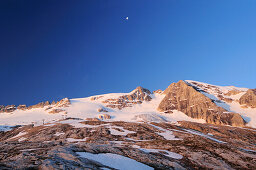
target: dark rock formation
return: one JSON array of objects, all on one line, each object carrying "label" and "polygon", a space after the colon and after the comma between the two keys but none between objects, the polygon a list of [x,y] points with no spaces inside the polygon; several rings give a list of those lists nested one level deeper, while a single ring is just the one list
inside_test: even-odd
[{"label": "dark rock formation", "polygon": [[241,97],[239,100],[239,103],[242,105],[244,105],[248,107],[255,108],[256,106],[256,89],[250,89],[242,96]]},{"label": "dark rock formation", "polygon": [[223,108],[216,105],[212,100],[201,93],[181,80],[177,83],[173,83],[164,91],[165,97],[158,106],[158,110],[162,112],[168,113],[172,113],[173,110],[177,110],[184,113],[190,117],[198,119],[204,119],[208,123],[237,126],[244,126],[245,122],[241,116],[237,113],[229,112]]},{"label": "dark rock formation", "polygon": [[4,112],[8,113],[12,112],[16,110],[16,106],[14,105],[7,105],[6,107],[5,105]]}]

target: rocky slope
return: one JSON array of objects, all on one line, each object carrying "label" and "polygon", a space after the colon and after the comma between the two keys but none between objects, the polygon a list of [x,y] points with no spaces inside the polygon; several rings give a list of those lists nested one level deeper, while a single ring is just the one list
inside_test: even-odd
[{"label": "rocky slope", "polygon": [[241,116],[237,113],[233,113],[228,111],[221,107],[217,106],[214,102],[192,86],[190,86],[182,80],[177,83],[173,83],[164,91],[165,97],[158,106],[158,110],[162,112],[168,113],[172,113],[173,110],[177,110],[184,113],[190,117],[200,119],[204,119],[208,123],[227,125],[238,126],[244,126],[245,122]]},{"label": "rocky slope", "polygon": [[221,107],[230,112],[239,113],[246,122],[246,126],[255,127],[256,127],[256,118],[255,114],[256,112],[256,108],[253,108],[253,103],[255,103],[252,91],[254,91],[252,89],[244,88],[240,88],[232,86],[218,86],[205,83],[198,82],[196,81],[186,80],[185,82],[199,91],[207,97],[211,99],[217,106]]},{"label": "rocky slope", "polygon": [[239,128],[226,126],[196,123],[181,121],[179,125],[168,123],[143,123],[116,121],[115,122],[95,121],[87,121],[76,119],[65,119],[54,123],[38,126],[30,126],[17,127],[10,131],[0,133],[0,169],[87,169],[94,169],[113,168],[115,160],[112,160],[112,164],[103,164],[97,161],[93,157],[87,158],[80,157],[79,153],[88,153],[97,155],[107,153],[120,155],[135,160],[140,163],[156,169],[254,169],[256,164],[256,130],[248,128]]},{"label": "rocky slope", "polygon": [[[144,101],[149,101],[153,98],[150,97],[151,92],[147,89],[141,87],[137,87],[136,89],[131,92],[130,93],[130,94],[120,96],[117,98],[113,98],[107,99],[101,102],[107,104],[106,107],[115,108],[121,109],[125,107],[132,107],[134,103],[135,104],[140,104]],[[94,99],[93,97],[92,99]]]}]

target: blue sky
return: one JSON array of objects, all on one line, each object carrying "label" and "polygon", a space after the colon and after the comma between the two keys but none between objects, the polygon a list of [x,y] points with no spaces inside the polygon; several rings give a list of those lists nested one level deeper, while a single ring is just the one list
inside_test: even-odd
[{"label": "blue sky", "polygon": [[[25,104],[29,105],[48,100],[56,100],[66,97],[73,98],[113,92],[129,92],[138,86],[142,86],[151,90],[164,89],[171,83],[183,79],[190,79],[218,85],[231,85],[252,88],[256,88],[256,18],[256,0],[229,0],[211,1],[199,0],[195,1],[187,0],[133,0],[126,1],[112,0],[78,0],[74,1],[60,0],[35,0],[2,0],[0,4],[0,54],[1,60],[0,74],[1,80],[0,87],[1,91],[0,104]],[[128,16],[129,20],[124,19]]]}]

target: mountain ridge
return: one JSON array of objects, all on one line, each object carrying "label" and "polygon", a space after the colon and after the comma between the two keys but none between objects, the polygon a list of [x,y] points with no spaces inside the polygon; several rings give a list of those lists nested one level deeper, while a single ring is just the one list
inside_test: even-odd
[{"label": "mountain ridge", "polygon": [[[99,117],[99,113],[97,110],[102,109],[108,111],[108,117],[112,117],[110,120],[134,121],[139,117],[143,117],[144,122],[146,116],[150,121],[154,120],[152,117],[158,120],[165,120],[167,121],[174,120],[179,114],[184,117],[184,120],[188,120],[198,122],[202,122],[201,119],[208,123],[238,126],[245,126],[256,127],[256,117],[252,113],[256,113],[256,109],[251,108],[244,103],[240,104],[240,100],[250,89],[231,86],[218,86],[191,80],[181,80],[177,83],[173,83],[163,91],[161,90],[154,91],[154,93],[150,92],[149,90],[139,86],[130,92],[128,93],[112,93],[81,98],[70,99],[66,98],[59,101],[50,103],[49,101],[43,102],[30,106],[21,105],[17,106],[13,105],[3,106],[0,107],[0,124],[8,125],[21,124],[27,124],[36,122],[40,124],[38,118],[34,121],[32,117],[28,123],[28,121],[24,122],[21,115],[28,117],[30,113],[40,114],[40,119],[45,119],[44,123],[63,118],[64,117],[93,118]],[[20,113],[18,121],[8,124],[8,115],[14,118]],[[170,100],[172,100],[168,107],[172,106],[174,107],[170,110],[163,109],[163,104]],[[183,103],[174,98],[176,95],[183,100]],[[174,92],[182,86],[183,91]],[[172,86],[178,86],[178,87],[169,89]],[[247,105],[252,105],[254,100]],[[194,95],[189,97],[189,93]],[[171,98],[169,94],[173,94]],[[8,114],[3,116],[4,113]],[[245,102],[248,100],[242,100]],[[139,116],[141,113],[143,116]]]},{"label": "mountain ridge", "polygon": [[[116,156],[121,160],[134,161],[126,167],[137,165],[151,169],[255,169],[256,161],[255,155],[256,149],[255,108],[245,107],[239,103],[241,97],[245,95],[243,102],[247,102],[251,94],[246,91],[235,87],[221,87],[192,81],[186,82],[181,80],[177,83],[173,83],[163,91],[157,90],[152,93],[145,88],[139,87],[128,93],[112,93],[81,98],[70,99],[65,98],[57,102],[42,102],[31,107],[18,107],[14,110],[0,113],[0,169],[38,169],[42,170],[55,169],[115,169],[114,163]],[[238,110],[247,112],[233,113]],[[250,105],[254,100],[249,100]],[[245,116],[250,116],[248,121]],[[108,162],[102,161],[102,157]],[[120,167],[124,166],[119,162]]]}]

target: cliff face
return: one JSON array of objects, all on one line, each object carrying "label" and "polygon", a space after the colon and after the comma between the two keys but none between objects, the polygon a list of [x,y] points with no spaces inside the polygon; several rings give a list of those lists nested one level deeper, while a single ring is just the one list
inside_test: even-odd
[{"label": "cliff face", "polygon": [[250,89],[242,96],[241,97],[239,100],[239,102],[241,105],[245,105],[247,107],[256,108],[256,89]]},{"label": "cliff face", "polygon": [[159,111],[167,113],[172,113],[172,110],[176,110],[180,111],[184,113],[190,117],[198,119],[204,119],[208,123],[218,124],[222,125],[243,126],[245,125],[245,121],[243,119],[239,114],[230,112],[221,107],[218,107],[212,100],[190,86],[181,80],[177,83],[172,83],[164,92],[166,95],[159,105],[158,108]]}]

